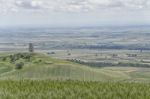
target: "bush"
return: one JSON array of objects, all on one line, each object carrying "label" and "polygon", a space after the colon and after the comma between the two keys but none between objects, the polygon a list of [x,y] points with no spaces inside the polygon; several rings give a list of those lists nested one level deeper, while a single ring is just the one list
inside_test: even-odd
[{"label": "bush", "polygon": [[6,61],[7,59],[8,58],[4,57],[3,56],[2,61]]},{"label": "bush", "polygon": [[33,61],[33,63],[41,63],[43,61],[40,59],[38,60]]},{"label": "bush", "polygon": [[72,55],[70,54],[72,53],[68,53],[68,56]]},{"label": "bush", "polygon": [[10,58],[10,62],[13,63],[16,61],[16,57],[14,55],[10,55],[9,58]]},{"label": "bush", "polygon": [[54,52],[49,52],[47,53],[48,55],[53,54],[57,54]]},{"label": "bush", "polygon": [[24,63],[22,62],[16,64],[16,69],[22,69],[24,65]]}]

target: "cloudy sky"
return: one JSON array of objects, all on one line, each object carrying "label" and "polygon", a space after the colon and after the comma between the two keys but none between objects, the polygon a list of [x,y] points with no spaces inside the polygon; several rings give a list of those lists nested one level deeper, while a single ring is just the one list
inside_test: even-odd
[{"label": "cloudy sky", "polygon": [[0,0],[0,27],[17,26],[46,26],[50,27],[65,26],[93,26],[114,25],[139,25],[150,24],[150,0]]}]

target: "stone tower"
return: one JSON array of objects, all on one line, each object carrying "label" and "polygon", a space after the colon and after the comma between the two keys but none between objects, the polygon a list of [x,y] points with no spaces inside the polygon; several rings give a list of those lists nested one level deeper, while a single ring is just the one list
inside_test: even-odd
[{"label": "stone tower", "polygon": [[29,43],[29,52],[32,53],[34,52],[34,48],[33,43]]}]

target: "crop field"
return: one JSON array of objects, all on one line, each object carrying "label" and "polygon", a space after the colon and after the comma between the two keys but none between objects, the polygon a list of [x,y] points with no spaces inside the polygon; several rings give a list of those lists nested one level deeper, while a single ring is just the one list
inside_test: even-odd
[{"label": "crop field", "polygon": [[16,28],[6,29],[1,29],[0,34],[0,52],[13,52],[26,51],[28,47],[28,43],[30,42],[34,43],[36,51],[43,51],[41,52],[52,50],[56,50],[83,49],[113,49],[134,50],[139,50],[141,49],[146,50],[150,50],[150,45],[149,47],[150,39],[149,41],[150,32],[149,34],[150,30],[149,27],[122,27],[124,28],[118,27],[114,28],[108,27],[98,27],[96,28],[70,28],[72,29],[64,28],[55,28],[57,29],[51,28],[43,28],[45,29],[39,28],[25,29],[19,28],[21,29]]},{"label": "crop field", "polygon": [[74,49],[70,50],[51,50],[48,52],[55,52],[55,54],[50,54],[51,57],[53,57],[61,59],[77,59],[90,62],[130,62],[134,63],[136,62],[141,63],[145,63],[149,64],[150,62],[150,51],[146,51],[140,52],[140,50],[119,50],[105,49],[101,50],[103,49],[96,50],[90,49]]},{"label": "crop field", "polygon": [[110,82],[112,83],[106,82],[105,83],[99,82],[90,82],[70,81],[61,81],[41,80],[18,80],[20,81],[14,80],[1,80],[0,83],[0,98],[3,99],[149,99],[150,97],[150,84],[146,83],[126,83],[124,82],[120,83]]}]

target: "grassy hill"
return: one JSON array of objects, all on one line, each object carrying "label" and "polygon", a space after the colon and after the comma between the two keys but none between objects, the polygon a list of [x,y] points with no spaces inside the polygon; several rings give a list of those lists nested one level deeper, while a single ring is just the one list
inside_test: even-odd
[{"label": "grassy hill", "polygon": [[[0,57],[0,79],[38,79],[42,80],[43,79],[62,80],[68,80],[68,79],[72,80],[91,81],[150,81],[150,76],[149,69],[142,68],[124,67],[116,67],[98,68],[94,68],[76,63],[64,60],[55,59],[43,54],[35,54],[23,53],[20,53],[16,54],[1,54]],[[23,63],[23,65],[22,67],[18,69],[16,66],[21,63]]]},{"label": "grassy hill", "polygon": [[[121,79],[122,76],[127,76],[120,73],[115,73],[111,72],[115,75],[113,76],[111,76],[105,73],[108,71],[93,69],[86,66],[71,62],[63,60],[54,59],[48,56],[41,54],[33,54],[31,55],[27,53],[23,53],[19,55],[20,54],[13,54],[11,55],[20,57],[15,61],[15,63],[11,62],[10,55],[7,55],[1,56],[0,67],[0,77],[3,78],[13,78],[17,79],[18,78],[23,78],[42,79],[59,79],[63,80],[67,79],[78,80],[109,80],[114,78],[119,79]],[[18,63],[23,61],[24,65],[22,68],[23,69],[16,69],[15,66],[17,62]],[[30,60],[28,60],[29,58],[24,58],[21,56],[29,56],[30,58]],[[118,75],[123,75],[121,76],[116,76]],[[5,59],[5,60],[3,59],[4,57]]]},{"label": "grassy hill", "polygon": [[[149,68],[122,67],[114,67],[98,68],[94,68],[76,63],[64,60],[55,59],[45,55],[41,54],[18,53],[20,54],[1,54],[0,57],[0,98],[3,99],[82,99],[138,99],[149,99],[150,95],[149,96],[150,90],[150,84],[145,82],[150,82],[150,72]],[[143,83],[135,83],[135,81],[140,81]],[[95,82],[99,80],[101,82]],[[132,80],[134,82],[128,82]]]}]

